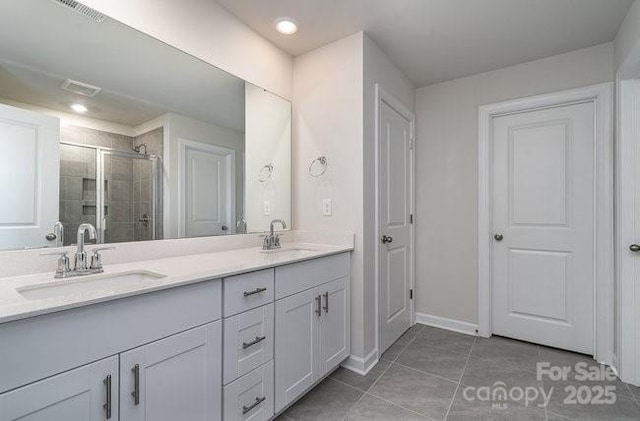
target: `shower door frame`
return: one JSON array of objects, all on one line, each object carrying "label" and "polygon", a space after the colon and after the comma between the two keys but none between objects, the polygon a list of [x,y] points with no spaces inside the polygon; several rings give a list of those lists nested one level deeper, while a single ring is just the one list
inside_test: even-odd
[{"label": "shower door frame", "polygon": [[152,174],[151,178],[152,184],[151,210],[152,224],[151,223],[152,231],[151,240],[156,240],[157,234],[158,214],[159,206],[158,201],[159,197],[158,190],[160,183],[160,172],[159,157],[153,154],[145,155],[133,152],[120,151],[112,148],[64,141],[60,141],[60,145],[65,145],[90,149],[94,149],[96,156],[96,227],[97,234],[96,243],[103,244],[105,235],[106,225],[105,214],[104,210],[105,198],[104,158],[106,155],[127,158],[150,161],[152,165]]}]

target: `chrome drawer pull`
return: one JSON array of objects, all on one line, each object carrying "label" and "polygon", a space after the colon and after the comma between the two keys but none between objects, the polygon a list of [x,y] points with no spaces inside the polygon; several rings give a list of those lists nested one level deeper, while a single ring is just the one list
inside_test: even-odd
[{"label": "chrome drawer pull", "polygon": [[242,346],[243,346],[243,349],[245,349],[257,344],[266,339],[266,336],[262,336],[260,337],[256,337],[255,340],[252,341],[247,343],[248,342],[244,342]]},{"label": "chrome drawer pull", "polygon": [[107,420],[111,419],[112,413],[112,379],[111,375],[107,375],[103,382],[105,384],[106,388],[106,402],[103,406],[106,412],[106,418]]},{"label": "chrome drawer pull", "polygon": [[315,299],[317,303],[317,308],[315,311],[318,317],[320,317],[322,314],[321,295],[318,295]]},{"label": "chrome drawer pull", "polygon": [[328,313],[329,311],[329,292],[327,292],[323,294],[323,295],[325,299],[325,306],[323,306],[323,308],[325,311],[325,313]]},{"label": "chrome drawer pull", "polygon": [[132,393],[131,391],[131,394],[134,400],[134,405],[139,405],[140,401],[140,382],[139,384],[140,376],[140,369],[139,364],[136,364],[131,370],[134,375],[134,389]]},{"label": "chrome drawer pull", "polygon": [[249,296],[263,292],[267,290],[267,288],[256,288],[255,290],[251,291],[246,291],[242,294],[246,297]]},{"label": "chrome drawer pull", "polygon": [[256,398],[255,402],[252,404],[248,406],[243,406],[243,415],[247,414],[249,412],[266,400],[266,396],[265,398],[264,396],[260,398]]}]

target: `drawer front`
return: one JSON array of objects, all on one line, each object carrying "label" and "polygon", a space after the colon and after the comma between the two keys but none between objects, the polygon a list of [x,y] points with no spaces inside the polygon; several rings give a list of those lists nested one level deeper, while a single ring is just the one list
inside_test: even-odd
[{"label": "drawer front", "polygon": [[276,299],[280,299],[334,280],[350,276],[350,253],[343,253],[336,255],[330,256],[284,266],[276,268]]},{"label": "drawer front", "polygon": [[268,269],[260,271],[235,276],[224,279],[223,290],[224,297],[223,302],[223,314],[225,318],[270,303],[274,301],[274,269]]},{"label": "drawer front", "polygon": [[246,420],[252,420],[256,421],[261,420],[268,421],[274,414],[274,404],[273,385],[274,367],[273,360],[224,387],[223,396],[223,418],[225,421]]},{"label": "drawer front", "polygon": [[274,303],[224,319],[224,326],[223,379],[226,384],[248,373],[273,358],[274,346]]}]

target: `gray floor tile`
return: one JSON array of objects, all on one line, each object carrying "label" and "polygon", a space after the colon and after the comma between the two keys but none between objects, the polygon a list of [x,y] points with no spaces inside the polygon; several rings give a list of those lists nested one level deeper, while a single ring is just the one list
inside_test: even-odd
[{"label": "gray floor tile", "polygon": [[418,334],[415,341],[428,345],[455,352],[466,354],[470,351],[476,337],[426,326]]},{"label": "gray floor tile", "polygon": [[408,344],[414,340],[414,337],[410,336],[405,336],[403,335],[392,345],[382,354],[381,358],[386,360],[391,361],[395,360],[401,352]]},{"label": "gray floor tile", "polygon": [[449,407],[457,386],[455,383],[393,364],[389,369],[375,385],[369,393],[407,409],[427,416],[434,419],[443,419]]},{"label": "gray floor tile", "polygon": [[346,419],[348,421],[364,421],[373,420],[386,421],[390,420],[397,421],[424,421],[429,419],[427,418],[394,405],[369,395],[365,395],[356,405],[349,414]]},{"label": "gray floor tile", "polygon": [[640,405],[640,387],[635,386],[628,384],[627,383],[628,390],[629,388],[630,393],[636,400]]},{"label": "gray floor tile", "polygon": [[470,354],[475,357],[499,362],[505,365],[511,365],[524,370],[535,372],[538,360],[539,346],[495,336],[489,339],[483,338],[477,338]]},{"label": "gray floor tile", "polygon": [[289,419],[294,420],[342,420],[363,394],[363,392],[330,379],[326,379],[309,392],[286,411],[283,415]]},{"label": "gray floor tile", "polygon": [[494,406],[492,402],[482,402],[465,398],[462,387],[457,392],[452,406],[447,417],[447,421],[486,420],[486,421],[493,420],[544,421],[546,416],[545,409],[535,406],[528,406],[507,404],[503,406]]},{"label": "gray floor tile", "polygon": [[459,383],[467,359],[467,355],[432,347],[421,341],[414,341],[405,348],[395,361],[398,364],[443,377]]},{"label": "gray floor tile", "polygon": [[564,388],[568,383],[559,384],[557,382],[554,386],[554,391],[548,407],[548,412],[576,420],[633,420],[637,421],[640,420],[640,408],[632,398],[623,394],[617,394],[616,402],[613,404],[585,404],[566,402],[567,394]]},{"label": "gray floor tile", "polygon": [[390,361],[382,359],[364,376],[360,375],[342,367],[332,373],[330,377],[337,380],[366,392],[374,383],[387,369],[391,363]]},{"label": "gray floor tile", "polygon": [[549,411],[547,411],[547,421],[569,421],[572,419],[554,413]]}]

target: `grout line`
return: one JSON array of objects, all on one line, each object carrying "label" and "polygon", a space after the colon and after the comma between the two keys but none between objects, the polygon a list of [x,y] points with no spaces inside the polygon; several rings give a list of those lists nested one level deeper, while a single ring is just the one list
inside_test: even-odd
[{"label": "grout line", "polygon": [[452,383],[456,384],[460,383],[459,379],[458,381],[452,379],[446,378],[436,374],[429,372],[428,372],[404,365],[396,362],[395,362],[391,365],[396,365],[405,369],[406,369],[430,376]]},{"label": "grout line", "polygon": [[428,420],[434,421],[434,419],[426,415],[411,409],[402,406],[396,403],[376,395],[367,392],[365,395],[382,401],[395,407],[410,412]]},{"label": "grout line", "polygon": [[462,379],[470,358],[471,357],[471,353],[475,344],[477,340],[477,338],[475,338],[467,356],[459,381],[457,385],[446,413],[444,419],[445,420],[447,419],[449,415],[455,400],[456,396],[461,385]]}]

